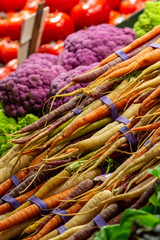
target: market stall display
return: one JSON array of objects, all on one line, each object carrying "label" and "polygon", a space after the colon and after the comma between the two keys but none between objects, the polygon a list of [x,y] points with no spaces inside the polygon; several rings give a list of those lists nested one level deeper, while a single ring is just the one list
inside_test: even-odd
[{"label": "market stall display", "polygon": [[[49,92],[51,88],[51,95],[70,81],[68,79],[66,83],[66,77],[61,78],[60,74],[80,66],[84,66],[78,69],[78,73],[90,70],[92,66],[88,66],[95,62],[99,62],[111,53],[125,46],[133,41],[136,36],[135,32],[129,28],[120,29],[110,25],[104,24],[100,25],[90,27],[86,30],[81,30],[69,35],[64,42],[64,51],[59,56],[45,53],[37,53],[30,55],[30,57],[13,72],[7,77],[2,79],[0,82],[0,101],[2,104],[7,115],[16,118],[24,115],[28,113],[32,113],[40,116],[42,113],[42,107],[50,96]],[[68,72],[66,76],[73,76],[73,72]],[[79,88],[79,84],[78,86],[70,89],[69,91]],[[107,38],[108,34],[110,34],[110,38]],[[116,37],[118,33],[120,37]]]},{"label": "market stall display", "polygon": [[[30,240],[84,240],[108,240],[127,239],[131,240],[142,239],[159,239],[160,230],[159,213],[160,201],[159,197],[160,181],[160,123],[159,119],[160,109],[160,26],[157,19],[150,24],[151,19],[155,19],[160,3],[140,0],[107,1],[95,0],[100,4],[105,3],[110,16],[107,22],[99,25],[95,16],[94,23],[89,21],[82,26],[74,22],[76,31],[64,37],[57,37],[55,42],[44,41],[37,53],[31,54],[18,68],[16,56],[18,45],[17,41],[3,35],[0,45],[1,72],[0,91],[0,120],[0,239],[7,240],[15,240],[19,239]],[[122,24],[123,28],[113,26],[119,18],[124,18],[145,6],[146,6],[133,29]],[[70,1],[71,5],[67,4],[59,5],[59,1],[49,1],[45,3],[52,6],[51,12],[62,11],[72,19],[72,10],[81,5],[79,1]],[[40,0],[28,0],[21,11],[36,11]],[[16,14],[9,12],[1,15],[0,25],[6,21],[2,16],[10,18]],[[17,48],[10,49],[4,48],[12,44],[17,44]],[[90,1],[83,4],[91,10]],[[2,26],[0,34],[8,29]]]},{"label": "market stall display", "polygon": [[[127,238],[136,232],[130,230],[136,215],[139,222],[137,228],[142,225],[154,229],[159,222],[159,220],[152,210],[137,210],[147,205],[151,196],[155,193],[151,201],[151,209],[156,209],[159,203],[155,190],[159,184],[159,119],[160,49],[156,47],[159,43],[160,25],[123,48],[119,51],[112,53],[91,70],[73,78],[70,84],[85,83],[90,83],[86,86],[65,94],[62,87],[54,97],[53,101],[59,98],[74,96],[70,100],[56,108],[33,123],[17,131],[12,139],[13,147],[1,158],[0,179],[0,214],[0,236],[7,240],[17,237],[28,240],[69,239],[87,239],[94,236],[95,232],[102,228],[101,232],[94,238],[107,235],[108,240],[114,233],[114,239],[123,235]],[[87,189],[75,194],[85,179],[88,179],[86,185]],[[99,75],[95,73],[105,66],[105,71]],[[94,76],[88,81],[88,75],[92,76],[94,72]],[[112,226],[102,229],[107,224]],[[125,233],[118,230],[120,228],[124,229]],[[123,210],[129,208],[122,216]],[[126,225],[124,219],[128,219]],[[13,186],[17,182],[16,187]]]}]

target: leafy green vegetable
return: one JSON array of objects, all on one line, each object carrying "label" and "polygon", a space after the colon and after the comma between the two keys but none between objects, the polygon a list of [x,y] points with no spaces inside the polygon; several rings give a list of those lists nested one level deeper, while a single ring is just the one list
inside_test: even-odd
[{"label": "leafy green vegetable", "polygon": [[140,37],[144,35],[146,33],[152,29],[156,26],[160,24],[160,3],[159,1],[153,2],[155,1],[147,1],[145,5],[145,8],[143,13],[139,16],[138,20],[134,25],[133,30],[137,33],[138,37]]},{"label": "leafy green vegetable", "polygon": [[139,224],[144,226],[152,228],[156,226],[159,222],[159,220],[157,217],[150,213],[143,210],[130,209],[126,209],[128,210],[125,210],[122,216],[120,224],[108,226],[103,227],[99,232],[95,234],[94,240],[115,240],[120,239],[127,240],[131,232],[132,226],[135,221]]},{"label": "leafy green vegetable", "polygon": [[38,117],[32,114],[28,114],[22,117],[19,117],[17,121],[18,121],[17,124],[17,131],[26,126],[29,125],[34,122],[38,120]]},{"label": "leafy green vegetable", "polygon": [[[155,206],[157,207],[158,205],[160,208],[160,184],[156,185],[155,189],[155,193],[151,196],[150,201],[149,199],[150,203],[151,203]],[[154,169],[149,169],[148,172],[154,176],[155,176],[160,179],[160,164]]]},{"label": "leafy green vegetable", "polygon": [[155,169],[149,169],[148,172],[153,175],[159,178],[160,178],[160,163],[158,166],[157,165]]},{"label": "leafy green vegetable", "polygon": [[20,130],[21,128],[26,126],[32,123],[38,119],[38,117],[32,114],[27,114],[26,116],[19,118],[18,118],[17,122],[14,118],[8,117],[7,117],[3,111],[1,104],[0,105],[0,156],[1,156],[14,145],[11,142],[12,137],[13,139],[13,133],[16,131]]}]

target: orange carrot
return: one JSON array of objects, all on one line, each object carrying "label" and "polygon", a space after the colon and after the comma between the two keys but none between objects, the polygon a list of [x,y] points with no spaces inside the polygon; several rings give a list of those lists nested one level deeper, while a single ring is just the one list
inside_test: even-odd
[{"label": "orange carrot", "polygon": [[[138,53],[134,56],[133,57],[128,59],[128,60],[120,62],[121,63],[117,64],[111,68],[102,75],[100,77],[106,76],[113,72],[114,71],[118,70],[119,69],[123,68],[134,62],[140,58],[145,54],[149,53],[153,51],[153,47],[148,47]],[[159,39],[158,41],[155,42],[159,44],[160,42],[160,41]]]},{"label": "orange carrot", "polygon": [[140,117],[143,113],[145,106],[147,106],[151,101],[155,99],[155,98],[160,96],[160,86],[158,86],[148,97],[144,100],[140,106],[139,111],[139,113]]},{"label": "orange carrot", "polygon": [[[9,189],[13,186],[13,181],[12,183],[11,179],[7,179],[7,180],[0,184],[0,196],[3,196],[8,190]],[[22,169],[21,171],[16,174],[17,178],[20,180],[26,175],[27,171],[26,169]]]},{"label": "orange carrot", "polygon": [[138,184],[150,177],[152,175],[150,173],[146,173],[143,177],[136,182],[136,184]]},{"label": "orange carrot", "polygon": [[[125,53],[127,53],[131,51],[144,43],[148,41],[160,33],[160,25],[157,26],[150,31],[146,33],[146,34],[132,42],[132,43],[122,49]],[[99,66],[101,66],[117,58],[117,54],[115,53],[113,53],[110,55],[102,61],[100,62]]]},{"label": "orange carrot", "polygon": [[[36,192],[42,185],[41,183],[41,185],[32,190],[31,191],[24,194],[16,198],[17,201],[21,204],[23,203],[29,198],[36,193]],[[10,203],[6,202],[8,203],[5,203],[1,205],[0,206],[0,215],[10,211],[14,208],[13,207]]]},{"label": "orange carrot", "polygon": [[160,121],[155,123],[154,123],[139,127],[135,128],[132,129],[127,132],[128,133],[132,132],[133,131],[145,131],[158,129],[160,126]]},{"label": "orange carrot", "polygon": [[[29,171],[33,170],[35,166],[39,164],[41,160],[46,154],[46,152],[44,152],[38,156],[34,159],[33,160],[29,165],[27,169],[23,169],[19,171],[19,172],[15,174],[20,181],[27,173]],[[0,184],[0,197],[4,195],[13,185],[13,181],[12,183],[11,179],[7,179],[7,180]]]},{"label": "orange carrot", "polygon": [[[55,215],[39,232],[39,233],[29,239],[36,240],[38,240],[42,238],[44,236],[50,232],[54,229],[61,225],[63,222],[62,217],[61,219],[60,215]],[[67,210],[65,211],[69,214],[76,213],[85,205],[87,201],[79,201],[74,204]],[[88,201],[89,199],[90,198],[92,197],[88,197]]]},{"label": "orange carrot", "polygon": [[[0,231],[4,231],[5,230],[21,223],[28,220],[32,219],[32,218],[41,214],[41,209],[35,204],[33,204],[29,206],[4,219],[3,218],[0,222]],[[43,200],[47,205],[49,209],[51,209],[55,207],[63,200],[69,195],[74,188],[74,187],[63,192],[48,198],[44,200]]]},{"label": "orange carrot", "polygon": [[[64,139],[70,137],[75,131],[81,127],[94,122],[105,117],[110,114],[110,110],[108,106],[104,104],[104,105],[101,106],[97,108],[83,117],[78,119],[64,132],[63,136],[58,137],[52,144],[50,148],[50,149],[54,146],[59,142]],[[118,111],[119,111],[123,110],[126,105],[131,97],[133,97],[130,95],[124,99],[121,100],[116,102],[115,104]],[[131,100],[134,101],[134,99]]]},{"label": "orange carrot", "polygon": [[112,72],[105,77],[103,78],[102,82],[106,81],[108,79],[112,79],[118,77],[123,76],[132,72],[151,65],[155,63],[160,60],[160,49],[156,49],[149,52],[148,52],[129,64],[129,65],[126,66],[116,70]]},{"label": "orange carrot", "polygon": [[153,49],[152,47],[148,47],[146,48],[131,58],[128,59],[128,60],[120,62],[121,63],[117,64],[111,68],[107,69],[109,70],[107,71],[102,75],[97,79],[110,75],[108,74],[113,73],[113,71],[119,70],[126,67],[126,66],[130,66],[129,65],[137,60],[145,54],[150,52],[154,50]]}]

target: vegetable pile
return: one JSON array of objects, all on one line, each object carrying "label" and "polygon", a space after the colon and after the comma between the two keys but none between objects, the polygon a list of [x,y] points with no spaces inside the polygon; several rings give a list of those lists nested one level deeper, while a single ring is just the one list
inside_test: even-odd
[{"label": "vegetable pile", "polygon": [[159,18],[160,12],[160,3],[159,1],[153,2],[155,1],[147,1],[145,5],[145,8],[143,13],[139,16],[138,20],[134,25],[133,30],[137,33],[138,37],[140,37],[152,29],[156,26],[160,24],[160,16]]},{"label": "vegetable pile", "polygon": [[[74,96],[67,102],[51,111],[33,123],[15,132],[12,141],[15,145],[0,159],[0,238],[7,240],[14,238],[19,238],[29,240],[51,240],[70,239],[68,240],[94,238],[94,234],[103,227],[109,225],[99,234],[104,236],[104,231],[107,239],[114,239],[121,238],[126,239],[130,238],[144,226],[146,231],[151,233],[151,229],[158,231],[159,218],[156,211],[159,206],[159,192],[160,182],[159,178],[160,150],[160,123],[159,119],[160,111],[160,49],[155,44],[160,44],[160,25],[120,50],[125,59],[116,53],[111,54],[90,71],[73,77],[70,83],[58,91],[54,97],[52,104],[58,98]],[[79,88],[69,93],[65,93],[68,87],[76,85],[80,83],[90,83],[85,87]],[[149,210],[140,209],[148,205]],[[132,225],[137,228],[131,229],[132,223],[138,225]],[[133,222],[137,214],[137,223]]]},{"label": "vegetable pile", "polygon": [[[133,41],[136,36],[135,32],[129,28],[120,29],[106,24],[100,24],[102,25],[90,27],[86,30],[81,30],[69,35],[64,42],[64,52],[58,56],[45,53],[32,54],[17,70],[13,72],[7,77],[0,81],[0,100],[5,110],[5,112],[8,116],[16,118],[20,116],[23,116],[28,113],[32,113],[39,116],[42,114],[42,107],[48,98],[70,81],[70,77],[71,77],[89,70],[93,67],[91,64],[101,61],[103,59],[111,53],[125,46]],[[71,91],[85,85],[78,85],[68,89]],[[60,105],[60,101],[58,100],[54,106]],[[66,102],[64,99],[61,103]],[[78,70],[74,68],[79,67]],[[48,94],[50,90],[51,95]],[[110,37],[107,37],[109,33]],[[70,72],[71,69],[75,69]]]}]

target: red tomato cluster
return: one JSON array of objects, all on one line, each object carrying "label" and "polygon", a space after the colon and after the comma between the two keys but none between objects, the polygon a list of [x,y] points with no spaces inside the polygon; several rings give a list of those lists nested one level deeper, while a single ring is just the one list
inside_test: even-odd
[{"label": "red tomato cluster", "polygon": [[64,42],[63,40],[59,40],[59,42],[58,40],[56,44],[55,42],[48,43],[41,45],[38,51],[40,53],[49,53],[54,55],[58,55],[64,51]]}]

